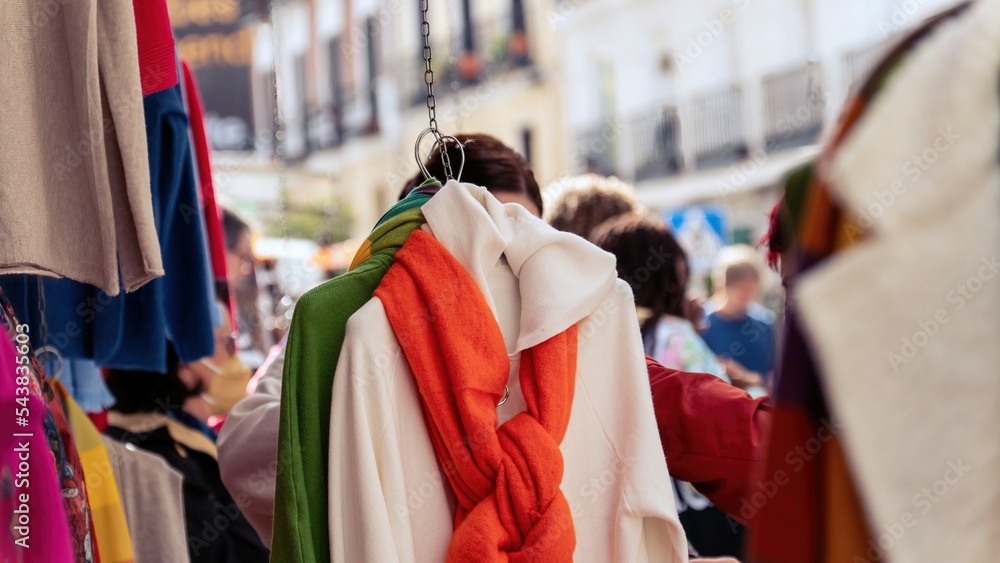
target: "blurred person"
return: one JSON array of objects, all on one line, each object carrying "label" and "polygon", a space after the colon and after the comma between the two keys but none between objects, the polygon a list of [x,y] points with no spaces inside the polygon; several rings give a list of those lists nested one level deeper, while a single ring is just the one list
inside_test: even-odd
[{"label": "blurred person", "polygon": [[[685,297],[689,273],[686,254],[668,228],[660,221],[642,214],[630,213],[610,219],[591,232],[592,242],[616,257],[619,277],[629,283],[633,290],[639,318],[644,347],[648,357],[669,369],[710,374],[724,381],[729,381],[726,371],[698,335],[685,313]],[[699,554],[717,556],[741,556],[744,530],[740,524],[731,521],[691,484],[675,477],[668,457],[668,470],[671,470],[679,516],[689,542]],[[663,405],[657,404],[654,396],[654,408],[659,421]],[[735,400],[747,400],[746,395],[734,395]]]},{"label": "blurred person", "polygon": [[[238,327],[237,346],[239,350],[256,352],[262,358],[267,347],[261,320],[260,294],[256,274],[256,262],[252,249],[252,232],[248,224],[235,213],[227,208],[222,209],[226,254],[227,270],[237,312],[236,318]],[[250,362],[255,366],[261,362]]]},{"label": "blurred person", "polygon": [[190,559],[194,563],[251,563],[268,561],[269,554],[221,480],[215,444],[207,435],[181,421],[204,416],[214,409],[213,401],[204,397],[214,387],[211,376],[180,364],[175,353],[169,347],[167,374],[125,370],[110,370],[106,383],[117,400],[109,411],[106,435],[161,457],[183,476],[182,493]]},{"label": "blurred person", "polygon": [[544,194],[548,202],[544,217],[549,224],[559,230],[572,233],[589,240],[593,230],[607,220],[619,215],[639,211],[639,206],[635,199],[634,190],[631,186],[614,177],[607,177],[594,174],[583,174],[554,182],[545,188]]},{"label": "blurred person", "polygon": [[[479,134],[459,134],[455,136],[462,145],[462,151],[453,143],[448,143],[447,153],[455,171],[461,166],[464,151],[465,164],[460,181],[484,187],[502,203],[519,203],[535,216],[542,217],[543,201],[541,191],[532,171],[527,162],[521,155],[491,135]],[[430,176],[444,183],[446,177],[443,163],[439,152],[436,148],[434,152],[425,162],[425,166]],[[425,181],[422,172],[412,177],[403,187],[399,195],[400,200]]]},{"label": "blurred person", "polygon": [[220,302],[216,302],[221,314],[222,324],[214,329],[215,343],[214,355],[181,367],[179,374],[186,386],[193,388],[204,388],[198,396],[190,398],[183,411],[193,416],[194,420],[186,420],[191,426],[200,427],[215,441],[218,431],[227,415],[238,402],[247,396],[247,388],[252,374],[250,369],[245,366],[237,354],[236,339],[226,307]]},{"label": "blurred person", "polygon": [[590,241],[616,257],[620,276],[632,286],[638,311],[645,350],[653,359],[669,368],[715,375],[729,382],[725,369],[697,334],[685,311],[685,299],[689,273],[686,253],[666,226],[657,219],[638,213],[617,216],[604,223],[592,232]]},{"label": "blurred person", "polygon": [[767,385],[772,381],[776,358],[776,350],[774,326],[775,315],[756,301],[760,291],[762,274],[758,254],[752,247],[745,245],[734,245],[722,249],[716,259],[713,271],[713,285],[720,290],[716,308],[707,315],[701,335],[708,346],[720,359],[730,373],[739,373],[742,379],[753,382],[757,385]]},{"label": "blurred person", "polygon": [[231,283],[238,284],[254,274],[254,258],[252,253],[251,232],[249,225],[235,213],[224,207],[222,211],[226,251],[227,270]]},{"label": "blurred person", "polygon": [[[766,399],[750,397],[738,387],[715,375],[670,369],[647,355],[647,365],[661,440],[671,476],[692,485],[733,518],[742,522],[739,512],[741,501],[745,498],[747,478],[762,459],[762,444],[770,423],[770,404]],[[546,198],[545,218],[555,227],[591,240],[595,230],[601,223],[622,215],[640,211],[632,187],[616,178],[585,174],[558,181],[546,187],[543,194]],[[703,321],[704,315],[700,300],[684,296],[679,316],[696,326]],[[752,390],[757,381],[736,366],[726,372],[730,380]],[[703,368],[719,374],[719,365]],[[691,337],[687,324],[680,324],[681,329]]]},{"label": "blurred person", "polygon": [[[631,213],[641,212],[642,206],[636,201],[633,187],[617,178],[588,173],[567,178],[551,183],[544,189],[543,194],[547,202],[544,218],[550,225],[559,230],[572,233],[591,241],[593,231],[603,223],[615,217]],[[701,300],[685,296],[684,310],[685,316],[698,326],[704,315]]]}]

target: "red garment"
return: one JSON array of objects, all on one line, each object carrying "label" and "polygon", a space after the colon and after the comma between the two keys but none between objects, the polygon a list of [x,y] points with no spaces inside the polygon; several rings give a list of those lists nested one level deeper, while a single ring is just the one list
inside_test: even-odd
[{"label": "red garment", "polygon": [[216,279],[227,279],[227,271],[225,257],[225,241],[220,212],[215,196],[208,140],[204,120],[203,108],[195,77],[187,61],[182,60],[185,96],[187,102],[190,125],[193,141],[202,205],[205,212],[206,223],[213,274]]},{"label": "red garment", "polygon": [[467,271],[430,235],[419,229],[409,237],[375,293],[385,306],[386,314],[416,380],[433,449],[456,500],[455,529],[447,553],[447,562],[507,562],[538,561],[565,563],[572,561],[576,539],[570,507],[560,488],[563,474],[563,458],[559,447],[568,426],[574,394],[578,337],[576,325],[522,353],[518,376],[527,409],[497,427],[497,405],[503,397],[510,366],[502,334],[484,297]]},{"label": "red garment", "polygon": [[166,0],[133,0],[133,8],[135,16],[140,75],[143,97],[172,87],[178,84],[178,78],[176,64],[175,44],[169,17]]},{"label": "red garment", "polygon": [[756,476],[765,457],[764,440],[771,425],[772,409],[766,397],[753,399],[745,392],[712,375],[684,372],[666,368],[648,356],[646,360],[659,432],[669,471],[673,477],[691,483],[717,507],[738,521],[745,522],[746,518],[741,512],[754,491],[749,490],[751,482]]},{"label": "red garment", "polygon": [[[214,277],[217,283],[228,287],[228,275],[225,254],[225,240],[220,209],[215,196],[209,145],[204,120],[203,108],[194,74],[187,61],[182,60],[184,87],[198,175],[198,182],[208,238],[209,253]],[[226,293],[233,331],[237,331],[236,310],[233,304],[234,292],[226,290]]]},{"label": "red garment", "polygon": [[103,432],[107,428],[108,424],[107,420],[108,418],[108,410],[103,410],[96,413],[85,413],[90,420],[95,426],[99,432]]}]

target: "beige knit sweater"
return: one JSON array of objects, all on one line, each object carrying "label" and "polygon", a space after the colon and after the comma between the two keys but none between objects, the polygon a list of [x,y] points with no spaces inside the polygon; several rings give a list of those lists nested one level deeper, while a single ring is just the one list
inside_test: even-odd
[{"label": "beige knit sweater", "polygon": [[0,16],[4,57],[0,57],[0,127],[6,133],[0,137],[0,273],[32,273],[73,279],[95,285],[111,295],[119,293],[119,268],[125,291],[132,291],[163,272],[152,209],[146,138],[132,2],[85,0],[4,0]]}]

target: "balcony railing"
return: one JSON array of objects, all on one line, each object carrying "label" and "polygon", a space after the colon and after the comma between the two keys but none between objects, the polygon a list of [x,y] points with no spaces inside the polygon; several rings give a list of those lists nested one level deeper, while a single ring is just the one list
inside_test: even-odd
[{"label": "balcony railing", "polygon": [[[396,69],[402,101],[410,106],[426,103],[425,69],[425,63],[422,58],[422,51],[401,57],[397,62]],[[432,67],[434,74],[434,91],[436,95],[442,95],[448,93],[453,88],[453,84],[458,78],[456,61],[447,57],[448,49],[445,43],[431,46],[433,51]]]},{"label": "balcony railing", "polygon": [[574,150],[578,166],[582,166],[583,171],[608,176],[614,176],[618,175],[616,140],[618,136],[613,123],[610,123],[582,131],[576,136],[577,142]]},{"label": "balcony railing", "polygon": [[726,165],[741,160],[749,154],[746,137],[743,106],[744,100],[742,89],[736,85],[699,96],[693,101],[691,115],[695,166],[700,169]]},{"label": "balcony railing", "polygon": [[331,103],[323,107],[311,110],[308,120],[308,146],[310,151],[326,149],[337,146],[343,143],[347,135],[343,122],[342,110]]},{"label": "balcony railing", "polygon": [[683,164],[680,121],[675,107],[663,107],[634,118],[627,125],[632,143],[635,181],[640,181],[675,174],[681,171]]},{"label": "balcony railing", "polygon": [[[473,24],[475,48],[473,52],[465,53],[462,34],[458,29],[453,35],[451,44],[444,42],[432,45],[435,92],[441,93],[479,83],[489,77],[514,69],[532,65],[530,37],[526,34],[513,32],[513,17],[509,13],[489,19],[481,19]],[[424,81],[425,64],[420,50],[415,50],[400,59],[396,65],[403,95],[402,99],[412,105],[423,104],[427,96]]]},{"label": "balcony railing", "polygon": [[767,75],[762,80],[762,91],[764,102],[764,117],[765,149],[770,152],[811,144],[817,139],[822,128],[825,102],[820,76],[820,69],[818,65],[807,65],[789,71]]},{"label": "balcony railing", "polygon": [[853,91],[860,86],[861,82],[872,72],[878,63],[889,51],[893,44],[893,40],[884,40],[865,47],[846,52],[841,57],[841,69],[843,82]]}]

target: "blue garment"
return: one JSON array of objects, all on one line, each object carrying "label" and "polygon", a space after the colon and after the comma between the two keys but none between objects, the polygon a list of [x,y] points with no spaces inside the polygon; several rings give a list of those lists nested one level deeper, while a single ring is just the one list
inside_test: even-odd
[{"label": "blue garment", "polygon": [[740,319],[729,318],[717,311],[707,314],[707,329],[700,335],[717,357],[734,360],[746,368],[764,376],[766,381],[769,375],[774,370],[776,357],[773,314],[768,311],[762,312],[752,308],[749,313]]},{"label": "blue garment", "polygon": [[59,380],[85,413],[101,412],[114,404],[115,400],[106,385],[99,367],[91,360],[65,359],[57,363],[55,356],[45,355],[46,360],[45,369],[50,378]]},{"label": "blue garment", "polygon": [[[194,159],[188,131],[189,127],[179,85],[143,98],[144,105],[154,217],[166,274],[149,282],[134,292],[111,297],[92,286],[66,279],[44,278],[48,343],[56,346],[66,359],[93,359],[97,365],[108,368],[166,372],[166,342],[172,343],[181,362],[189,363],[214,353],[213,317],[215,300],[205,229],[194,172]],[[8,295],[19,317],[30,324],[34,344],[39,346],[39,303],[36,277],[25,275],[0,276],[0,285]]]},{"label": "blue garment", "polygon": [[189,428],[196,431],[200,432],[208,438],[215,444],[218,440],[218,436],[216,432],[204,422],[192,415],[182,410],[167,411],[167,416],[179,422]]}]

